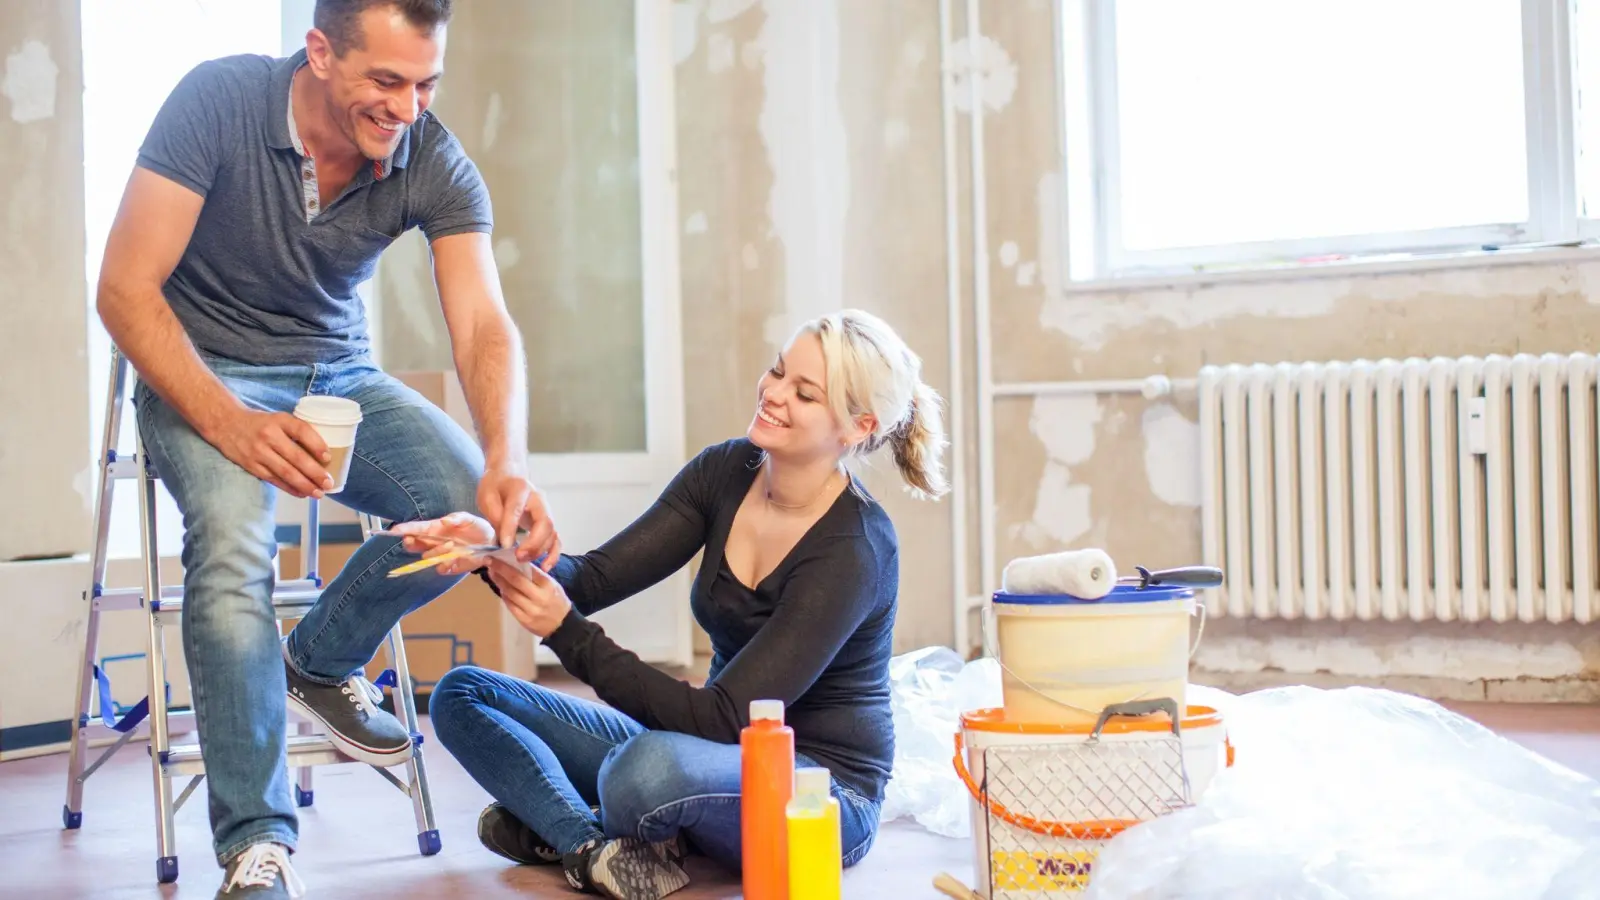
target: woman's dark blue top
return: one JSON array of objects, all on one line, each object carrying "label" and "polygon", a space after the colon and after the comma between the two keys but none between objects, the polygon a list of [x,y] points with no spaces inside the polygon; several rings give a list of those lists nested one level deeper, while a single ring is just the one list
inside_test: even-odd
[{"label": "woman's dark blue top", "polygon": [[[892,767],[894,743],[888,676],[898,591],[897,537],[888,515],[853,478],[858,495],[846,489],[775,569],[752,588],[741,583],[728,568],[724,552],[733,519],[759,471],[760,450],[743,437],[706,448],[678,473],[655,503],[624,530],[597,549],[579,556],[562,555],[552,574],[565,589],[575,608],[545,642],[571,674],[590,685],[602,701],[651,729],[675,731],[736,745],[753,699],[782,699],[798,751],[830,769],[837,781],[866,797],[880,801]],[[703,548],[705,556],[691,589],[692,612],[710,637],[714,653],[706,686],[698,688],[655,668],[616,644],[588,616],[647,588],[686,565]]]}]

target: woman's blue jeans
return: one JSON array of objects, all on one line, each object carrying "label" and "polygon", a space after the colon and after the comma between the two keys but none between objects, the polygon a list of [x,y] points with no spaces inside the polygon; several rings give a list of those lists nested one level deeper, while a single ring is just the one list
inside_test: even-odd
[{"label": "woman's blue jeans", "polygon": [[[740,803],[741,747],[674,732],[652,731],[613,709],[480,668],[468,666],[450,670],[431,693],[429,712],[439,739],[487,792],[561,853],[570,852],[593,838],[630,836],[651,842],[666,840],[681,831],[699,851],[733,871],[739,871],[741,834]],[[832,794],[840,803],[842,862],[847,868],[864,857],[875,838],[879,820],[879,804],[834,781]],[[816,765],[798,754],[796,766]]]}]

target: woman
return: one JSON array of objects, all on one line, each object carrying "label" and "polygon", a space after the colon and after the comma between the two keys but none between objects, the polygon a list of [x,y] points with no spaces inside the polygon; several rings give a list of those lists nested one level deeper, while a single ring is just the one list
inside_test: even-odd
[{"label": "woman", "polygon": [[[621,900],[654,900],[688,884],[680,864],[687,843],[733,870],[740,868],[740,738],[753,699],[782,699],[796,736],[797,766],[827,766],[841,807],[843,865],[858,863],[872,844],[894,752],[888,677],[898,581],[897,538],[887,515],[843,463],[888,445],[903,478],[924,496],[946,491],[938,458],[944,445],[937,394],[920,381],[920,360],[880,318],[849,309],[804,325],[756,386],[758,404],[746,436],[707,447],[692,460],[640,518],[599,548],[581,556],[562,555],[548,574],[527,563],[488,559],[485,575],[522,625],[544,640],[569,672],[592,687],[604,706],[474,667],[452,669],[436,686],[429,708],[439,739],[496,801],[480,816],[479,837],[490,850],[519,863],[560,862],[572,887]],[[693,613],[711,638],[714,654],[706,686],[696,687],[645,664],[584,617],[645,589],[681,567],[703,548],[705,556],[690,593]],[[492,541],[489,524],[459,513],[397,530],[467,542]],[[447,548],[437,542],[408,536],[407,547],[436,554]],[[440,566],[458,572],[484,564],[474,559]]]}]

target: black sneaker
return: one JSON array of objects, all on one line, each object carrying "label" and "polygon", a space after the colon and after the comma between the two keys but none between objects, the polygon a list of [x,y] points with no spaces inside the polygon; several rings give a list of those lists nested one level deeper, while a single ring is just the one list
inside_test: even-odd
[{"label": "black sneaker", "polygon": [[215,900],[238,900],[276,898],[290,899],[304,896],[304,886],[289,863],[289,852],[283,845],[272,843],[258,843],[250,846],[230,860],[225,869],[223,882],[215,896]]},{"label": "black sneaker", "polygon": [[478,822],[477,831],[480,842],[492,852],[510,861],[524,865],[554,864],[562,861],[562,855],[507,809],[499,803],[492,803],[481,812]]},{"label": "black sneaker", "polygon": [[687,840],[681,832],[666,841],[655,842],[650,845],[664,861],[677,865],[681,867],[684,861],[689,854],[689,845]]},{"label": "black sneaker", "polygon": [[304,679],[285,663],[290,708],[320,724],[329,740],[347,756],[373,766],[388,767],[405,763],[411,758],[412,737],[394,716],[380,708],[382,692],[360,675],[353,675],[340,685],[325,685]]},{"label": "black sneaker", "polygon": [[661,844],[646,843],[635,838],[624,837],[604,841],[594,840],[563,856],[563,869],[569,885],[578,890],[597,894],[615,900],[658,900],[686,886],[689,882],[688,876],[680,866],[667,858]]},{"label": "black sneaker", "polygon": [[[499,802],[493,802],[480,813],[477,830],[480,843],[496,855],[521,865],[542,865],[562,862],[562,854]],[[681,866],[688,853],[687,840],[679,833],[669,840],[653,843],[649,845],[663,861]],[[598,817],[600,810],[591,806],[592,810]]]}]

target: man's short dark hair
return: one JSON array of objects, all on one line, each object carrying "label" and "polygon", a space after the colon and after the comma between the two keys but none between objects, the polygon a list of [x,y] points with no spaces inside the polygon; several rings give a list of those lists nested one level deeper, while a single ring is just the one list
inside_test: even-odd
[{"label": "man's short dark hair", "polygon": [[316,0],[313,25],[327,36],[336,55],[342,56],[350,49],[364,49],[363,35],[359,18],[366,10],[376,7],[391,7],[399,11],[411,25],[422,31],[432,31],[448,24],[452,14],[453,0]]}]

